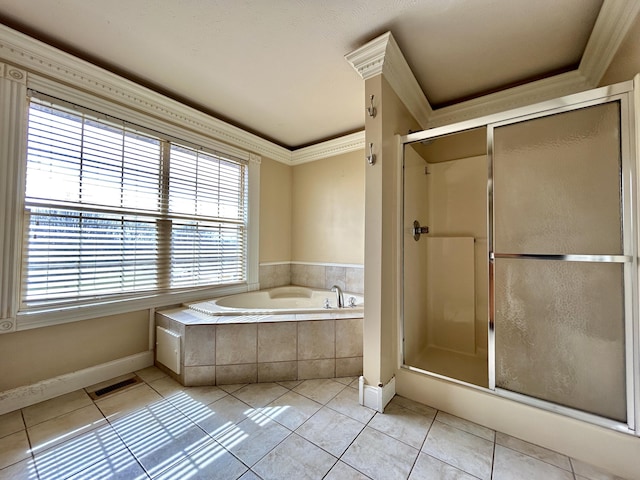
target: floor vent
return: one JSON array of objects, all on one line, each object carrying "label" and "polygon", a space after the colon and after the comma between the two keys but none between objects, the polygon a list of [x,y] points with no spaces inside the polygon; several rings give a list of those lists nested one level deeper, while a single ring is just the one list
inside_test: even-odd
[{"label": "floor vent", "polygon": [[143,383],[142,379],[136,375],[134,376],[100,388],[95,390],[96,391],[89,392],[90,397],[94,400],[102,398],[110,394],[116,393],[126,388],[136,384]]}]

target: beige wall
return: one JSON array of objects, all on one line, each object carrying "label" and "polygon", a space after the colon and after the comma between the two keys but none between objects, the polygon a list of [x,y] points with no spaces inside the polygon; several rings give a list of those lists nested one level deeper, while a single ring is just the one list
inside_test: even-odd
[{"label": "beige wall", "polygon": [[364,374],[367,385],[386,384],[394,376],[398,362],[398,255],[399,207],[401,203],[398,196],[399,166],[398,146],[396,135],[405,134],[410,130],[419,130],[419,125],[404,106],[383,76],[379,75],[365,81],[365,99],[373,95],[381,102],[376,118],[367,116],[365,121],[366,144],[373,143],[373,150],[377,157],[375,165],[365,167],[365,199],[366,203],[365,220],[365,289],[364,352]]},{"label": "beige wall", "polygon": [[136,312],[76,322],[0,335],[0,363],[2,370],[0,377],[0,392],[35,383],[47,379],[147,351],[149,340],[149,312],[145,310]]},{"label": "beige wall", "polygon": [[269,262],[287,262],[291,260],[291,217],[292,195],[292,167],[264,157],[260,166],[260,222],[259,245],[259,259],[260,263]]},{"label": "beige wall", "polygon": [[292,220],[291,224],[292,242],[292,261],[305,262],[356,264],[364,264],[364,194],[365,156],[364,151],[355,151],[312,162],[294,166],[292,176]]}]

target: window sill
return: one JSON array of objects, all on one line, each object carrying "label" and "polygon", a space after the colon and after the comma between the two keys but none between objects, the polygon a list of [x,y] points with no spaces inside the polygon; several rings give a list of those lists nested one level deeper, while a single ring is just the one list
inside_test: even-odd
[{"label": "window sill", "polygon": [[38,307],[19,312],[16,321],[16,331],[20,331],[109,316],[119,314],[162,307],[200,300],[247,292],[250,288],[247,283],[170,293],[143,295],[138,297],[108,301],[99,301],[92,303],[77,305]]}]

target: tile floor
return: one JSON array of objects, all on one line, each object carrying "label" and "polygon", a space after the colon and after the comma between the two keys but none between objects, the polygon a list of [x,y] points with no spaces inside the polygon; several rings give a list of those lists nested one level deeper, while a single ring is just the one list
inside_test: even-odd
[{"label": "tile floor", "polygon": [[328,480],[345,479],[559,479],[576,480],[617,478],[581,462],[398,396],[393,399],[383,415],[358,405],[357,378],[347,378],[215,387],[183,387],[154,367],[137,372],[144,382],[93,401],[84,389],[0,416],[0,479],[97,479],[101,478],[136,479],[324,479]]}]

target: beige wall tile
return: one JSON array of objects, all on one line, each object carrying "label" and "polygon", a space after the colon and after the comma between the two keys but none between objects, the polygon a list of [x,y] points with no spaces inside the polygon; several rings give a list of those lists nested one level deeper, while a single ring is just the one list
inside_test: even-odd
[{"label": "beige wall tile", "polygon": [[343,291],[346,291],[346,267],[329,266],[325,266],[325,283],[324,288],[329,289],[334,285],[338,285]]},{"label": "beige wall tile", "polygon": [[255,363],[257,360],[257,324],[216,325],[216,365],[225,365]]},{"label": "beige wall tile", "polygon": [[298,359],[303,360],[324,359],[335,358],[335,320],[324,320],[322,321],[313,321],[299,322],[298,329]]},{"label": "beige wall tile", "polygon": [[345,288],[346,292],[363,294],[364,290],[364,268],[350,267],[346,267],[346,273]]},{"label": "beige wall tile", "polygon": [[325,266],[319,265],[314,265],[292,264],[291,267],[291,284],[305,286],[313,288],[325,288],[326,275],[325,272]]},{"label": "beige wall tile", "polygon": [[302,360],[298,362],[298,380],[325,378],[335,378],[335,359],[310,360]]},{"label": "beige wall tile", "polygon": [[259,278],[260,288],[265,289],[289,285],[291,284],[291,265],[288,263],[285,264],[267,265],[261,265],[259,268]]},{"label": "beige wall tile", "polygon": [[336,377],[343,377],[358,376],[362,375],[363,369],[363,356],[347,358],[336,358]]},{"label": "beige wall tile", "polygon": [[222,385],[252,383],[257,383],[257,366],[256,362],[251,364],[225,365],[216,367],[216,385]]},{"label": "beige wall tile", "polygon": [[189,325],[185,328],[184,351],[184,366],[191,366],[215,365],[216,361],[215,352],[215,334],[216,326],[212,325]]},{"label": "beige wall tile", "polygon": [[336,329],[336,357],[361,357],[363,354],[363,335],[362,330],[363,328],[362,319],[346,319],[344,320],[336,320],[335,331]]},{"label": "beige wall tile", "polygon": [[276,323],[263,323],[258,325],[258,353],[257,358],[259,363],[266,362],[292,361],[297,359],[297,324],[300,322],[280,322]]},{"label": "beige wall tile", "polygon": [[272,382],[297,380],[298,372],[298,361],[289,361],[285,362],[280,362],[258,363],[258,382]]}]

